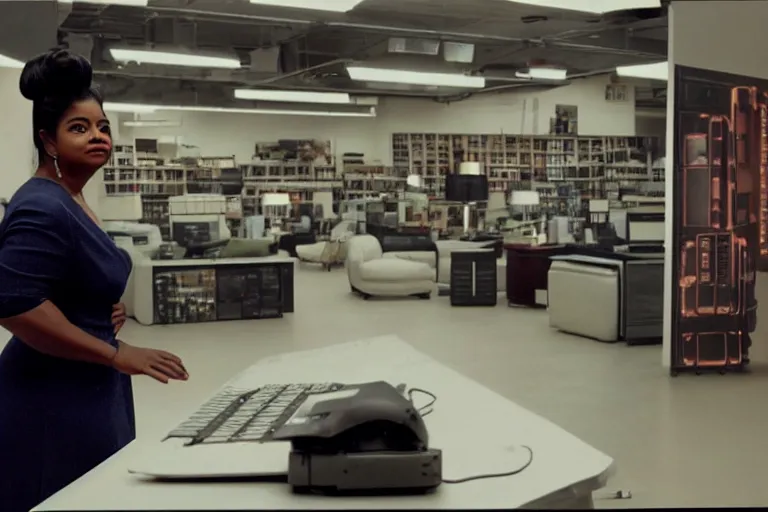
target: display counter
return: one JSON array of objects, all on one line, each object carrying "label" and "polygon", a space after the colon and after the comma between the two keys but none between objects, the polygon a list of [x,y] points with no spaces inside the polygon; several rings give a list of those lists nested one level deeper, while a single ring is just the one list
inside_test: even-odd
[{"label": "display counter", "polygon": [[157,260],[142,259],[135,263],[132,277],[134,312],[135,319],[143,325],[191,323],[230,320],[277,318],[294,311],[294,259],[278,256],[255,258]]}]

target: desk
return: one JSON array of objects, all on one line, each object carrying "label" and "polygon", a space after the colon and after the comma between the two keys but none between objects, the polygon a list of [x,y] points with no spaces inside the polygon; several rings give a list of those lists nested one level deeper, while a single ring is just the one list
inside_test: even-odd
[{"label": "desk", "polygon": [[506,291],[508,304],[531,307],[543,306],[537,298],[537,294],[545,293],[548,288],[548,272],[551,264],[550,257],[568,253],[569,249],[564,246],[536,246],[517,244],[505,244],[504,248],[507,252],[507,278]]},{"label": "desk", "polygon": [[[143,325],[213,321],[217,320],[272,317],[294,312],[294,273],[295,259],[279,256],[268,256],[257,258],[190,259],[174,260],[161,260],[139,259],[135,262],[132,277],[134,312],[136,320]],[[168,291],[160,291],[163,279],[158,278],[167,275],[183,275],[182,280],[190,280],[185,286],[191,293],[177,299],[173,311],[159,312],[158,304],[167,299]],[[241,284],[242,290],[236,290],[237,286],[225,286],[226,278],[237,278],[247,274],[249,278],[246,283],[234,283],[227,279],[226,284]],[[254,296],[257,303],[253,304],[245,289],[256,285],[261,289]],[[273,316],[269,311],[280,312]],[[265,270],[272,275],[262,274]],[[187,301],[187,295],[193,296]]]},{"label": "desk", "polygon": [[[524,507],[553,508],[588,508],[592,506],[591,492],[604,486],[613,469],[613,460],[557,426],[424,355],[393,335],[326,348],[276,356],[261,361],[231,381],[232,385],[252,386],[269,383],[341,381],[346,382],[365,382],[376,378],[426,389],[439,396],[432,413],[425,418],[430,434],[430,444],[443,450],[443,477],[454,478],[487,472],[510,471],[525,463],[508,450],[523,444],[530,446],[534,454],[533,463],[516,476],[473,481],[469,483],[440,486],[434,494],[422,496],[340,498],[294,495],[286,484],[255,482],[166,483],[142,480],[127,473],[127,468],[144,454],[157,449],[160,443],[155,440],[137,440],[107,461],[36,508],[34,512],[43,512],[234,511],[304,510],[509,509]],[[483,421],[482,429],[472,436],[468,413]],[[238,452],[248,456],[246,443]]]}]

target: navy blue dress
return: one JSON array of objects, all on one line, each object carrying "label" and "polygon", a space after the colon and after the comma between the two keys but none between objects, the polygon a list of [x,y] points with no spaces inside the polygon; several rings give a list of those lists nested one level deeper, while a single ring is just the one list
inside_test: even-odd
[{"label": "navy blue dress", "polygon": [[[0,511],[5,512],[25,512],[89,471],[133,440],[135,436],[134,409],[130,377],[106,366],[65,360],[44,355],[14,337],[0,354]],[[56,305],[73,324],[109,344],[116,345],[111,318],[113,304],[120,302],[131,268],[130,259],[57,183],[41,178],[32,178],[18,190],[10,202],[0,228],[0,318],[7,318],[32,310],[47,299]]]}]

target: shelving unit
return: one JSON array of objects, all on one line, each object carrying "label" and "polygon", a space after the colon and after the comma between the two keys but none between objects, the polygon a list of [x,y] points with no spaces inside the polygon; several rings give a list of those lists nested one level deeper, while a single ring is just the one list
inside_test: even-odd
[{"label": "shelving unit", "polygon": [[168,198],[191,193],[221,193],[221,184],[219,180],[223,170],[236,168],[234,156],[190,158],[182,158],[168,163],[158,155],[134,152],[133,146],[117,145],[113,154],[110,163],[102,169],[106,197],[140,194],[142,202],[142,216],[144,220],[158,226],[164,239],[169,240],[170,230]]},{"label": "shelving unit", "polygon": [[639,183],[664,180],[663,165],[654,165],[654,152],[659,142],[652,138],[630,137],[590,137],[566,135],[537,136],[494,134],[447,134],[397,133],[392,136],[393,163],[395,167],[407,169],[409,174],[421,175],[429,194],[436,198],[443,198],[445,188],[445,176],[455,170],[462,161],[480,162],[482,170],[488,177],[490,191],[539,190],[543,209],[553,212],[583,210],[591,199],[612,199],[618,201],[622,189],[636,187]]},{"label": "shelving unit", "polygon": [[262,160],[241,165],[244,185],[243,194],[243,215],[255,215],[259,208],[261,194],[266,193],[281,192],[290,194],[292,203],[296,204],[313,203],[313,192],[324,191],[332,191],[335,203],[342,199],[343,180],[337,174],[335,165],[319,165],[298,161]]},{"label": "shelving unit", "polygon": [[376,197],[384,193],[398,198],[404,193],[407,183],[407,170],[391,167],[367,165],[346,165],[343,174],[343,198],[347,201]]}]

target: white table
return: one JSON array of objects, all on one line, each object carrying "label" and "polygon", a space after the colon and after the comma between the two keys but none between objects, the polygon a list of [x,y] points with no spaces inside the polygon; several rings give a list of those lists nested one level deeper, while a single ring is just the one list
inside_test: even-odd
[{"label": "white table", "polygon": [[129,474],[126,469],[146,451],[158,446],[158,440],[138,440],[86,475],[36,508],[34,512],[129,511],[228,511],[362,509],[449,509],[588,508],[592,507],[591,492],[604,486],[613,469],[613,460],[557,426],[424,355],[393,335],[326,348],[271,357],[258,363],[230,382],[239,385],[255,385],[266,383],[336,381],[353,383],[381,379],[427,389],[438,396],[433,413],[425,418],[432,446],[443,449],[443,478],[455,478],[514,470],[526,463],[519,445],[531,446],[534,456],[532,464],[522,472],[510,477],[479,480],[461,484],[442,484],[434,494],[423,496],[344,498],[294,495],[286,484],[254,482],[200,483],[163,483],[143,480]]}]

